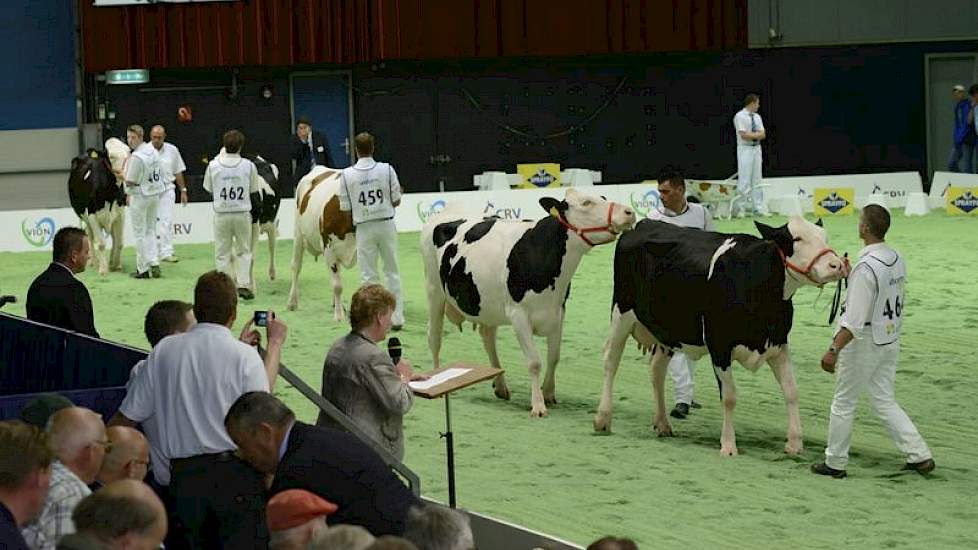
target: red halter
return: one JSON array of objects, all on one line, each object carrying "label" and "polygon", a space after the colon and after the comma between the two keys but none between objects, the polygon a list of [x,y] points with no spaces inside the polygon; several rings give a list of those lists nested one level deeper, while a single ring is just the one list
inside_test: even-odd
[{"label": "red halter", "polygon": [[[606,225],[583,228],[579,228],[569,223],[560,215],[556,216],[557,221],[563,226],[574,233],[590,246],[592,247],[597,245],[585,236],[586,233],[599,232],[607,232],[613,235],[617,234],[611,221],[612,217],[613,209],[616,203],[609,202]],[[612,239],[598,244],[606,244],[614,241],[614,236]]]},{"label": "red halter", "polygon": [[784,267],[788,270],[796,272],[804,276],[815,285],[821,286],[825,284],[817,281],[810,275],[812,269],[817,261],[823,256],[827,254],[833,254],[843,262],[844,270],[844,275],[848,275],[850,268],[848,258],[840,258],[836,252],[830,248],[826,248],[822,250],[813,258],[805,269],[800,268],[800,267],[788,260],[781,248],[774,245],[782,260]]}]

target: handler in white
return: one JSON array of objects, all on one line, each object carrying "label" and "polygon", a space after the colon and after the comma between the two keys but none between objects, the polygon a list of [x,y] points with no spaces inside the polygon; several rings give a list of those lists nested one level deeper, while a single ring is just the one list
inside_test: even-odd
[{"label": "handler in white", "polygon": [[175,189],[180,188],[180,201],[182,205],[186,206],[188,199],[186,184],[183,175],[186,167],[177,147],[171,143],[165,142],[166,136],[165,127],[156,124],[151,130],[151,144],[159,154],[162,178],[165,184],[165,189],[161,198],[156,229],[158,238],[159,255],[162,261],[175,263],[179,260],[173,251],[172,214],[176,198]]},{"label": "handler in white", "polygon": [[926,474],[934,470],[935,464],[931,452],[912,421],[896,401],[894,393],[895,376],[900,350],[899,342],[905,305],[904,288],[906,269],[903,257],[883,241],[890,224],[890,216],[885,208],[871,203],[864,208],[860,217],[859,234],[865,245],[849,277],[845,306],[831,346],[822,359],[822,368],[828,372],[836,372],[837,361],[836,387],[831,408],[828,438],[824,462],[811,465],[814,473],[838,478],[845,477],[856,406],[863,389],[868,390],[871,407],[887,428],[896,446],[908,458],[904,469]]},{"label": "handler in white", "polygon": [[[224,152],[209,162],[203,181],[203,189],[213,194],[215,254],[216,269],[227,274],[235,279],[239,297],[249,301],[255,296],[250,289],[250,269],[252,260],[251,239],[251,203],[250,194],[259,190],[260,184],[256,167],[251,161],[240,156],[245,140],[244,134],[237,130],[228,130],[223,137]],[[235,266],[232,271],[232,251]]]},{"label": "handler in white", "polygon": [[356,228],[357,258],[363,284],[380,282],[377,270],[378,253],[382,261],[388,289],[396,298],[396,306],[391,319],[393,331],[400,330],[404,325],[403,301],[397,259],[397,235],[394,221],[395,209],[400,204],[401,190],[396,171],[387,163],[373,160],[374,138],[370,133],[362,132],[355,137],[355,144],[358,160],[355,165],[344,169],[339,193],[340,209],[344,211],[352,211],[353,222]]},{"label": "handler in white", "polygon": [[744,108],[736,113],[733,120],[736,132],[737,150],[738,184],[737,188],[738,198],[738,217],[743,217],[748,204],[753,209],[754,213],[765,216],[769,215],[764,198],[763,190],[760,186],[762,178],[762,155],[760,143],[766,138],[766,132],[761,117],[757,112],[760,105],[759,95],[751,93],[747,95],[744,101]]},{"label": "handler in white", "polygon": [[[708,210],[700,204],[690,203],[686,200],[685,178],[681,171],[673,167],[667,166],[661,170],[658,176],[658,189],[660,197],[660,205],[650,210],[646,217],[682,227],[694,228],[707,231],[714,231],[712,217]],[[670,414],[673,418],[684,419],[689,413],[691,408],[697,408],[701,406],[693,400],[694,383],[693,374],[694,361],[681,352],[676,352],[668,364],[670,375],[674,384],[675,405]]]},{"label": "handler in white", "polygon": [[144,142],[144,129],[139,125],[130,125],[127,130],[127,142],[133,153],[128,161],[125,174],[125,190],[129,197],[129,213],[134,235],[136,252],[136,271],[130,275],[138,279],[158,278],[161,276],[156,235],[156,224],[160,202],[165,187],[161,171],[159,153],[148,143]]}]

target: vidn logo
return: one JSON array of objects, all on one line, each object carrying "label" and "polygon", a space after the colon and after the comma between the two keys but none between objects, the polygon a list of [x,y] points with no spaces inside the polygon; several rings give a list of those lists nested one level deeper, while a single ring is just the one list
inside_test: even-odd
[{"label": "vidn logo", "polygon": [[643,194],[632,192],[628,198],[634,210],[642,217],[647,217],[648,213],[659,206],[660,202],[660,195],[656,189],[651,189]]},{"label": "vidn logo", "polygon": [[55,222],[49,217],[39,219],[35,222],[27,219],[22,220],[22,232],[24,237],[28,243],[35,247],[43,247],[51,243],[56,229]]},{"label": "vidn logo", "polygon": [[431,203],[417,203],[417,213],[419,218],[422,223],[426,223],[430,217],[444,209],[446,202],[443,200],[437,200]]}]

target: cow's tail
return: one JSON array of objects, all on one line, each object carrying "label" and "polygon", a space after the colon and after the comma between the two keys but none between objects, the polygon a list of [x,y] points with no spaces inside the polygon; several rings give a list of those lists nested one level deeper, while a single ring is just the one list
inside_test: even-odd
[{"label": "cow's tail", "polygon": [[275,196],[276,193],[263,177],[259,177],[259,189],[258,191],[261,196],[261,198],[263,201],[266,195]]}]

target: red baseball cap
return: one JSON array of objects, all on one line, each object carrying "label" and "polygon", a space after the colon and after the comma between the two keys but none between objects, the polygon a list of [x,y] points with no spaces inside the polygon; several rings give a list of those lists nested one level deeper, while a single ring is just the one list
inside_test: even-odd
[{"label": "red baseball cap", "polygon": [[300,489],[290,489],[278,493],[271,498],[267,504],[266,517],[269,531],[279,531],[299,526],[316,518],[334,513],[338,509],[337,505],[325,500],[313,493]]}]

